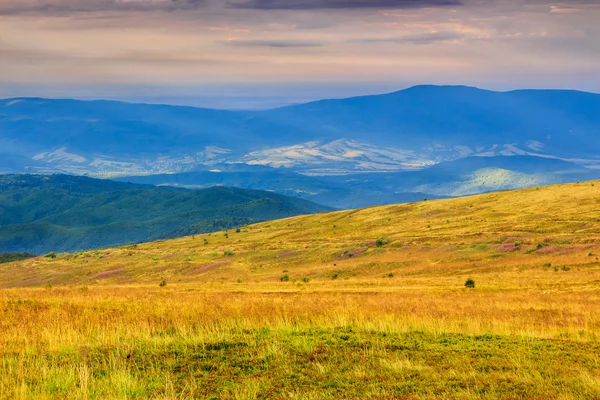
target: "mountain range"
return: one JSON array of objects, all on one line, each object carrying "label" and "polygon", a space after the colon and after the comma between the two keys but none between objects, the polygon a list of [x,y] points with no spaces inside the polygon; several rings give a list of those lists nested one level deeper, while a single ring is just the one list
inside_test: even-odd
[{"label": "mountain range", "polygon": [[303,200],[263,191],[221,187],[199,190],[141,185],[65,175],[0,175],[0,253],[24,252],[42,254],[52,251],[58,252],[82,250],[184,236],[233,228],[252,223],[304,214],[327,211],[332,209]]},{"label": "mountain range", "polygon": [[98,174],[179,172],[221,162],[234,162],[292,168],[303,172],[329,174],[336,172],[392,171],[418,169],[440,162],[476,155],[532,155],[571,159],[585,165],[598,165],[600,139],[596,139],[600,123],[600,95],[574,91],[546,90],[524,90],[508,92],[494,92],[469,87],[443,86],[419,86],[394,93],[337,100],[325,100],[265,111],[227,111],[173,106],[97,101],[58,100],[23,98],[0,100],[0,152],[11,157],[3,156],[2,170],[82,172]]},{"label": "mountain range", "polygon": [[600,94],[560,90],[526,90],[496,92],[461,86],[417,86],[389,94],[319,101],[264,111],[228,111],[161,105],[123,103],[110,101],[88,101],[23,98],[0,100],[0,173],[63,173],[122,179],[134,182],[202,188],[219,185],[268,190],[301,197],[337,208],[350,208],[409,201],[424,197],[435,198],[597,178],[600,165]]}]

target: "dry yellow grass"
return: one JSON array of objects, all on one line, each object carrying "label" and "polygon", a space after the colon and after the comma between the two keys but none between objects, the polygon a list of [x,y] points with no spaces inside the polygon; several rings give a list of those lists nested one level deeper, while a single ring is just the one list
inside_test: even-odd
[{"label": "dry yellow grass", "polygon": [[[600,182],[590,182],[452,199],[300,217],[246,227],[239,230],[119,248],[39,258],[0,266],[0,349],[4,374],[0,378],[0,397],[25,398],[146,398],[222,397],[227,398],[396,398],[407,395],[422,398],[600,398],[600,387],[600,235]],[[474,290],[463,288],[469,276],[477,282]]]}]

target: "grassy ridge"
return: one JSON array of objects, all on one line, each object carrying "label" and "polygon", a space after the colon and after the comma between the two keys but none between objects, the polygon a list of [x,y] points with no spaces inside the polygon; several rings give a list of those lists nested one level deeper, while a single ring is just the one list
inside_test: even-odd
[{"label": "grassy ridge", "polygon": [[[290,218],[228,231],[122,248],[38,258],[3,265],[0,269],[1,353],[0,397],[33,398],[319,398],[595,399],[600,397],[600,226],[600,183],[589,182],[445,200]],[[463,287],[467,277],[476,281],[475,290]]]}]

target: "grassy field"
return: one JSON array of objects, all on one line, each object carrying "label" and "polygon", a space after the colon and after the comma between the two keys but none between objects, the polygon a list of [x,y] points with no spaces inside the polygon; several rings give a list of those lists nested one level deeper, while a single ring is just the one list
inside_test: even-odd
[{"label": "grassy field", "polygon": [[[152,398],[313,399],[332,398],[599,399],[600,391],[600,182],[586,182],[448,200],[423,202],[293,218],[245,227],[239,230],[120,248],[48,256],[0,265],[0,398]],[[475,289],[464,288],[468,277],[475,281]]]}]

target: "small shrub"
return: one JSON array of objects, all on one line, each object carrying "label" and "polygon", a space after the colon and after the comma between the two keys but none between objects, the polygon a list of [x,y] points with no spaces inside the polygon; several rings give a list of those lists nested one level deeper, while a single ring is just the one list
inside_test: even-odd
[{"label": "small shrub", "polygon": [[51,252],[47,254],[44,257],[52,259],[55,259],[57,256],[55,252]]},{"label": "small shrub", "polygon": [[337,272],[336,272],[332,274],[331,278],[335,280],[336,279],[339,277],[339,273]]},{"label": "small shrub", "polygon": [[470,288],[471,289],[475,288],[475,281],[473,279],[469,278],[470,279],[467,279],[464,285],[466,288]]},{"label": "small shrub", "polygon": [[283,282],[288,282],[290,279],[289,275],[287,274],[285,274],[279,279]]},{"label": "small shrub", "polygon": [[393,278],[394,276],[394,274],[393,273],[389,273],[387,276],[389,277],[387,278]]},{"label": "small shrub", "polygon": [[240,233],[241,231],[240,227],[239,229],[238,227],[236,230],[236,233]]},{"label": "small shrub", "polygon": [[564,265],[561,267],[562,271],[570,271],[570,267],[569,267],[565,265]]},{"label": "small shrub", "polygon": [[159,287],[165,287],[167,284],[166,280],[163,279],[159,284]]},{"label": "small shrub", "polygon": [[303,277],[301,280],[303,281],[301,282],[307,283],[311,280],[307,277]]},{"label": "small shrub", "polygon": [[377,247],[381,247],[385,246],[388,242],[388,240],[384,239],[377,239],[376,241],[376,245]]},{"label": "small shrub", "polygon": [[234,254],[235,253],[231,250],[226,250],[223,252],[224,256],[233,256]]}]

